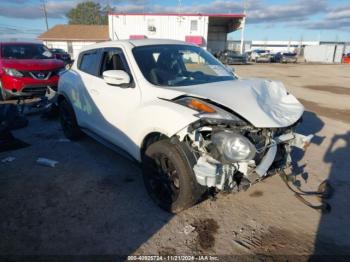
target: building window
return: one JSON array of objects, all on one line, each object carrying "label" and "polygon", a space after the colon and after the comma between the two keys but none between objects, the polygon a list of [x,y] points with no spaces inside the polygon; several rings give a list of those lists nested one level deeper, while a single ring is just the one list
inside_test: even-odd
[{"label": "building window", "polygon": [[191,20],[190,29],[192,31],[197,31],[198,29],[198,21],[196,20]]},{"label": "building window", "polygon": [[148,31],[151,33],[156,33],[156,31],[155,20],[153,19],[149,19],[148,22]]}]

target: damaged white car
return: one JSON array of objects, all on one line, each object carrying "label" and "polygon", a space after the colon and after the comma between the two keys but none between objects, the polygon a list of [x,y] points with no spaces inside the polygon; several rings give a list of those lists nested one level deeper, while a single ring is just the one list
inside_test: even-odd
[{"label": "damaged white car", "polygon": [[286,90],[282,83],[261,79],[241,79],[202,48],[179,41],[167,40],[126,40],[101,43],[89,46],[81,51],[72,68],[61,76],[58,87],[60,114],[60,119],[65,135],[71,139],[77,139],[84,132],[111,147],[122,150],[142,164],[144,182],[151,197],[161,207],[171,212],[178,212],[197,203],[206,192],[232,192],[247,188],[267,176],[290,165],[292,160],[290,154],[292,146],[305,149],[312,137],[295,133],[294,129],[301,119],[304,109],[297,99]]}]

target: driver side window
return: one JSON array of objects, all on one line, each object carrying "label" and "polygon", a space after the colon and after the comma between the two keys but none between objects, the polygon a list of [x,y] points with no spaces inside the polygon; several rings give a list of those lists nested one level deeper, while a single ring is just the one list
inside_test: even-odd
[{"label": "driver side window", "polygon": [[99,75],[102,76],[104,71],[113,70],[121,70],[126,72],[131,76],[130,70],[124,55],[121,49],[117,48],[113,48],[115,49],[108,49],[104,51],[103,52],[102,57],[102,61],[100,70]]}]

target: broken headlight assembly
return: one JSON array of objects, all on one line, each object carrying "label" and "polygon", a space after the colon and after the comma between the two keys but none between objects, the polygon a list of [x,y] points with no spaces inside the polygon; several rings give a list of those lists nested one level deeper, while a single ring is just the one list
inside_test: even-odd
[{"label": "broken headlight assembly", "polygon": [[212,104],[197,98],[189,97],[180,97],[182,98],[175,99],[174,102],[175,102],[182,105],[192,109],[196,111],[198,111],[197,117],[201,118],[210,119],[219,119],[233,121],[242,121],[240,118]]},{"label": "broken headlight assembly", "polygon": [[229,130],[224,130],[213,134],[212,137],[212,142],[215,146],[215,150],[216,150],[218,154],[217,158],[224,163],[233,163],[243,161],[248,161],[254,159],[256,152],[255,146],[250,142],[247,138],[240,134]]}]

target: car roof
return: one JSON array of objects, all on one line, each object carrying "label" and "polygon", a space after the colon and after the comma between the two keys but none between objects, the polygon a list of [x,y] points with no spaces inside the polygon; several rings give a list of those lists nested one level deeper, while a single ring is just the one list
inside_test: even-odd
[{"label": "car roof", "polygon": [[143,46],[158,45],[169,45],[173,44],[180,45],[194,45],[183,41],[166,39],[138,39],[136,40],[118,40],[102,42],[84,47],[81,51],[85,51],[94,49],[99,48],[103,48],[119,46],[121,45],[133,47]]},{"label": "car roof", "polygon": [[129,40],[131,44],[132,44],[135,46],[142,46],[153,45],[170,44],[191,45],[192,44],[183,41],[166,39],[139,39],[137,40]]}]

